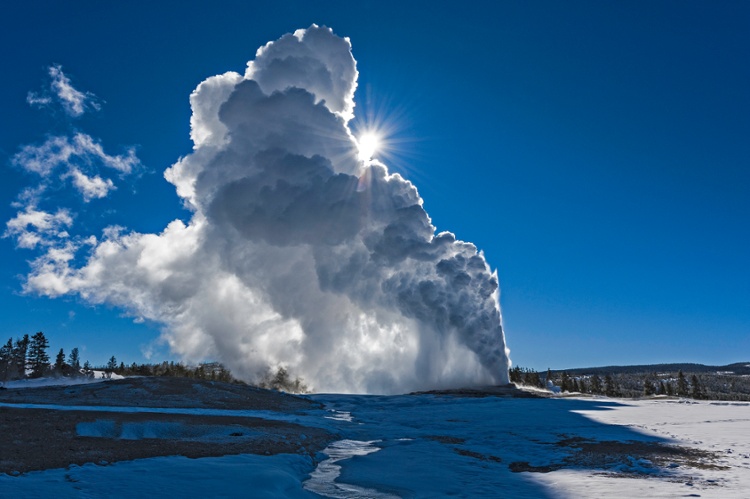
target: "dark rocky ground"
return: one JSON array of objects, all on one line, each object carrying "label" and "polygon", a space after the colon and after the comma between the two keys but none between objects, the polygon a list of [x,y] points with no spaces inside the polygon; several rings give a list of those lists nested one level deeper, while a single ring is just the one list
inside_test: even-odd
[{"label": "dark rocky ground", "polygon": [[0,390],[0,402],[69,405],[93,405],[127,407],[194,408],[211,408],[215,409],[293,411],[317,408],[321,405],[308,399],[287,394],[234,383],[227,383],[188,378],[166,377],[131,377],[125,379],[74,385]]},{"label": "dark rocky ground", "polygon": [[[155,412],[130,413],[0,407],[0,472],[13,474],[89,463],[106,464],[119,461],[161,456],[179,455],[194,458],[250,453],[256,454],[303,453],[314,455],[336,437],[323,429],[306,427],[293,423],[249,417],[171,414]],[[67,405],[170,408],[189,408],[282,411],[288,413],[318,408],[319,404],[303,398],[241,385],[177,378],[131,378],[84,385],[0,390],[0,402]],[[120,428],[129,424],[144,427],[164,425],[183,429],[173,436],[161,435],[157,438],[126,439],[115,436],[80,436],[77,426],[90,423]],[[200,438],[201,428],[219,428],[220,438]]]}]

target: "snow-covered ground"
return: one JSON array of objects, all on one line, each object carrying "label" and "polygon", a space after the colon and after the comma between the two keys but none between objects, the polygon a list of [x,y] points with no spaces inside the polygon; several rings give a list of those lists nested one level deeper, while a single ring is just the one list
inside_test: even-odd
[{"label": "snow-covered ground", "polygon": [[[0,475],[0,497],[115,497],[152,496],[162,493],[185,497],[303,497],[438,497],[445,496],[468,497],[546,498],[611,497],[750,497],[750,404],[660,400],[624,401],[609,399],[575,398],[528,399],[491,397],[465,398],[430,395],[392,396],[316,395],[311,398],[324,403],[327,408],[294,415],[299,424],[329,428],[342,436],[314,461],[305,455],[247,455],[195,459],[164,457],[34,472],[19,476]],[[164,426],[132,429],[127,438],[197,438],[189,430]],[[119,437],[107,428],[92,425],[80,427],[81,436]],[[681,447],[672,454],[659,454],[665,445]],[[213,428],[205,438],[216,438],[221,429]],[[112,411],[128,409],[109,407]]]},{"label": "snow-covered ground", "polygon": [[67,386],[78,385],[102,382],[106,381],[124,379],[124,376],[114,373],[108,375],[103,371],[96,371],[95,369],[90,377],[86,376],[68,377],[53,377],[31,378],[2,382],[0,382],[0,386],[9,389],[29,388],[53,386]]}]

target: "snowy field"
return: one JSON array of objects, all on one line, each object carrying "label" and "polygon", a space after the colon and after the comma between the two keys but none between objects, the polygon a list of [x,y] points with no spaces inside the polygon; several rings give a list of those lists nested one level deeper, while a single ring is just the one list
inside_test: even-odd
[{"label": "snowy field", "polygon": [[60,377],[56,378],[52,377],[32,378],[2,382],[0,385],[7,389],[14,389],[33,388],[53,386],[67,386],[82,385],[103,382],[111,380],[115,380],[124,379],[124,377],[115,373],[109,373],[108,379],[104,371],[92,371],[92,377],[83,376],[77,377]]},{"label": "snowy field", "polygon": [[[584,497],[750,497],[750,404],[662,400],[627,401],[585,398],[465,398],[431,395],[377,396],[339,395],[313,395],[327,408],[283,413],[248,411],[247,415],[295,421],[302,425],[328,429],[341,436],[314,459],[302,454],[241,455],[207,458],[161,457],[114,463],[102,463],[27,473],[18,476],[0,475],[0,497],[129,497],[168,494],[178,497],[443,497],[573,498]],[[79,426],[79,436],[93,438],[221,438],[221,426],[199,430],[165,425],[140,425],[117,432],[105,424]],[[238,415],[238,411],[212,410],[211,415]],[[107,407],[105,411],[128,411],[127,407]],[[138,411],[162,412],[157,408],[142,408]],[[52,410],[71,407],[46,406]]]}]

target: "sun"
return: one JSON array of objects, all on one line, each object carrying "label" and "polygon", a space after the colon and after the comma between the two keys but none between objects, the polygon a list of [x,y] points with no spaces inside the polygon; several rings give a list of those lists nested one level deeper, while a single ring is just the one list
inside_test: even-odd
[{"label": "sun", "polygon": [[357,143],[359,152],[358,153],[358,158],[363,161],[370,161],[375,154],[381,148],[381,139],[378,134],[371,132],[366,132],[358,137]]}]

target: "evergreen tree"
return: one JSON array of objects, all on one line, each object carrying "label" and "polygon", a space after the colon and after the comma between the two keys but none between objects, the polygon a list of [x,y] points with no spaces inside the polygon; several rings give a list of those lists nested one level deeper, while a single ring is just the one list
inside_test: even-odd
[{"label": "evergreen tree", "polygon": [[36,378],[43,376],[49,368],[50,359],[46,351],[49,347],[48,341],[43,332],[40,331],[35,334],[32,337],[28,347],[28,356],[29,366],[31,370],[31,377]]},{"label": "evergreen tree", "polygon": [[677,386],[677,395],[681,397],[688,397],[688,384],[686,379],[681,369],[678,373]]},{"label": "evergreen tree", "polygon": [[672,385],[672,383],[668,381],[666,384],[666,393],[668,396],[672,396],[674,393]]},{"label": "evergreen tree", "polygon": [[105,368],[105,376],[110,379],[113,373],[117,368],[118,363],[117,365],[116,357],[113,355],[109,360]]},{"label": "evergreen tree", "polygon": [[12,353],[11,371],[9,379],[20,379],[25,378],[26,374],[27,360],[26,360],[29,343],[29,337],[27,333],[20,339],[16,339]]},{"label": "evergreen tree", "polygon": [[578,382],[579,386],[579,389],[581,393],[588,393],[588,388],[586,383],[585,378],[581,378]]},{"label": "evergreen tree", "polygon": [[6,344],[2,347],[0,347],[0,381],[7,381],[11,370],[11,366],[13,358],[13,342],[11,337]]},{"label": "evergreen tree", "polygon": [[649,377],[648,374],[644,380],[643,391],[644,396],[653,396],[655,393],[655,387],[653,382],[650,376]]},{"label": "evergreen tree", "polygon": [[611,374],[607,374],[605,377],[605,394],[610,397],[619,396],[619,389],[616,382]]},{"label": "evergreen tree", "polygon": [[561,392],[568,392],[572,391],[571,386],[571,381],[569,375],[564,370],[561,375]]},{"label": "evergreen tree", "polygon": [[600,377],[598,375],[594,375],[591,379],[591,393],[596,394],[602,394],[604,393],[602,385],[602,381]]},{"label": "evergreen tree", "polygon": [[272,385],[275,389],[280,390],[284,389],[288,386],[290,381],[289,376],[287,369],[282,366],[279,367],[275,376],[273,380]]},{"label": "evergreen tree", "polygon": [[552,369],[548,368],[545,378],[545,382],[546,388],[551,389],[554,385],[553,377],[552,376],[551,370]]},{"label": "evergreen tree", "polygon": [[541,387],[541,381],[538,373],[530,369],[526,369],[523,378],[523,384],[528,386]]},{"label": "evergreen tree", "polygon": [[73,370],[75,375],[79,374],[81,367],[80,362],[79,349],[76,347],[71,350],[69,357],[69,364]]},{"label": "evergreen tree", "polygon": [[65,356],[64,351],[61,347],[56,357],[55,364],[54,368],[56,373],[60,375],[64,374],[67,366],[65,363]]},{"label": "evergreen tree", "polygon": [[536,385],[534,385],[538,388],[545,388],[545,383],[542,381],[540,376],[539,373],[535,372],[535,377]]},{"label": "evergreen tree", "polygon": [[691,378],[691,383],[692,387],[691,396],[695,399],[702,399],[702,390],[697,375],[693,374]]},{"label": "evergreen tree", "polygon": [[665,395],[667,394],[667,390],[665,385],[663,381],[660,381],[659,386],[659,394],[661,395]]}]

